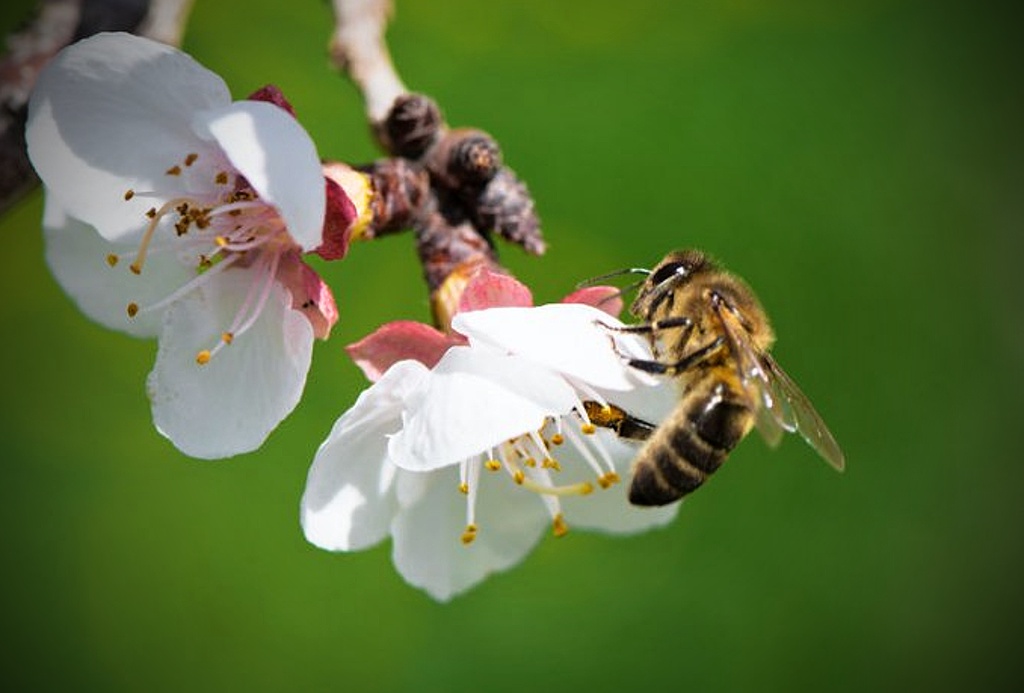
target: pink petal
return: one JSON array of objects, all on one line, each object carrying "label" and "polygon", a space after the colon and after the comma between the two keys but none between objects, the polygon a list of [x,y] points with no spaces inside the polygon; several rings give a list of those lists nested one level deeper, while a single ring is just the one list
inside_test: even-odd
[{"label": "pink petal", "polygon": [[324,220],[322,244],[313,251],[326,260],[335,260],[343,258],[347,252],[353,225],[357,218],[358,214],[355,206],[341,186],[332,179],[325,177],[326,191],[326,207]]},{"label": "pink petal", "polygon": [[457,312],[477,310],[498,307],[531,307],[533,303],[532,295],[529,289],[523,284],[509,275],[495,272],[486,268],[482,268],[470,278],[460,299]]},{"label": "pink petal", "polygon": [[277,86],[272,84],[268,84],[249,95],[248,100],[257,101],[262,101],[276,105],[288,112],[291,116],[296,117],[295,110]]},{"label": "pink petal", "polygon": [[447,335],[428,325],[413,321],[396,321],[385,324],[363,339],[346,347],[347,352],[372,383],[378,380],[391,365],[400,361],[410,359],[418,361],[429,368],[433,367],[450,347],[457,344],[466,344],[465,339],[458,335]]},{"label": "pink petal", "polygon": [[282,256],[277,275],[277,280],[292,293],[292,308],[303,313],[312,325],[315,337],[325,340],[338,319],[338,310],[331,290],[314,269],[305,263],[297,250],[292,250]]},{"label": "pink petal", "polygon": [[617,318],[623,308],[623,302],[621,296],[621,290],[615,287],[607,286],[590,286],[578,290],[568,295],[562,299],[562,303],[581,303],[597,308]]}]

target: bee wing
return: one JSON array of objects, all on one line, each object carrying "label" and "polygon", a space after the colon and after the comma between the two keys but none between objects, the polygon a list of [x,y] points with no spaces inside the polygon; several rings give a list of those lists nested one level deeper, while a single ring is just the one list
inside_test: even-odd
[{"label": "bee wing", "polygon": [[756,427],[769,446],[774,447],[779,444],[785,432],[793,432],[797,429],[795,417],[785,397],[780,397],[756,347],[751,343],[748,333],[730,307],[719,300],[711,303],[719,318],[730,350],[734,357],[742,386],[747,393],[753,400]]},{"label": "bee wing", "polygon": [[808,399],[796,384],[768,354],[762,354],[762,361],[773,385],[773,390],[782,398],[788,401],[788,406],[795,418],[796,429],[805,440],[824,459],[837,470],[842,471],[845,465],[845,458],[839,446],[825,424]]}]

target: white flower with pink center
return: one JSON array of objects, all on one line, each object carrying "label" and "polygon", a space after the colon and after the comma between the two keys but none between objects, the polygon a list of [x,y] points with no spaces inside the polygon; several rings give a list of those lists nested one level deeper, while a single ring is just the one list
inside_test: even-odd
[{"label": "white flower with pink center", "polygon": [[156,361],[147,383],[156,427],[184,452],[199,458],[221,458],[255,449],[296,405],[304,387],[315,337],[325,338],[338,316],[333,297],[318,275],[301,259],[304,253],[331,247],[331,258],[341,256],[355,209],[340,190],[325,181],[314,144],[285,106],[261,100],[232,101],[224,81],[177,49],[127,34],[99,34],[64,49],[43,71],[33,92],[26,132],[30,157],[45,187],[47,259],[58,281],[88,316],[109,327],[160,341]]},{"label": "white flower with pink center", "polygon": [[[314,458],[301,504],[301,521],[309,542],[332,551],[358,551],[392,537],[395,568],[410,583],[443,602],[522,560],[547,529],[560,537],[571,527],[625,534],[662,525],[673,518],[677,507],[639,508],[630,505],[619,480],[627,475],[636,449],[590,423],[584,401],[615,402],[656,422],[676,401],[670,386],[628,367],[622,356],[652,358],[644,340],[607,329],[623,323],[594,306],[571,302],[532,307],[528,291],[512,279],[486,273],[467,288],[467,298],[485,294],[501,306],[457,313],[451,324],[457,334],[429,337],[423,326],[403,322],[384,327],[349,350],[367,374],[378,378],[340,418]],[[571,298],[607,304],[608,291],[594,290]],[[410,357],[402,359],[403,339]]]}]

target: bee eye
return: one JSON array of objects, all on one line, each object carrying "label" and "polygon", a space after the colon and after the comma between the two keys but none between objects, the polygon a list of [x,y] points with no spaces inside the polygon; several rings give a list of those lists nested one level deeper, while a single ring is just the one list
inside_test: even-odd
[{"label": "bee eye", "polygon": [[659,285],[678,274],[687,275],[687,269],[685,263],[679,262],[672,262],[665,264],[656,270],[650,277],[649,282],[655,286]]}]

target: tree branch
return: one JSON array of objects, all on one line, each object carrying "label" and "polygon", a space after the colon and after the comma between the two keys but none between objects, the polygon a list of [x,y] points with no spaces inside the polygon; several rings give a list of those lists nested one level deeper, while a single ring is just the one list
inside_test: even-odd
[{"label": "tree branch", "polygon": [[335,27],[330,48],[330,55],[335,66],[341,71],[348,74],[362,92],[368,120],[375,128],[384,121],[396,98],[407,91],[394,68],[384,37],[387,24],[394,11],[390,0],[333,0]]},{"label": "tree branch", "polygon": [[537,256],[546,250],[532,198],[523,182],[504,164],[498,143],[485,132],[470,128],[449,129],[436,103],[425,95],[408,92],[395,70],[385,40],[386,25],[392,14],[391,0],[333,0],[336,24],[329,49],[336,68],[347,74],[362,92],[367,118],[379,143],[391,157],[360,168],[370,174],[374,197],[374,218],[363,239],[410,229],[414,232],[417,250],[431,297],[435,321],[444,329],[470,274],[483,267],[502,272],[494,245],[495,234]]}]

